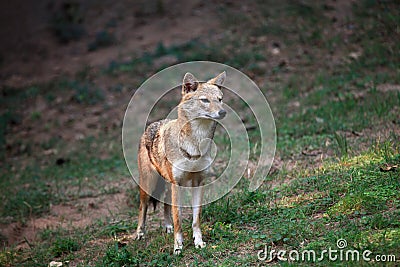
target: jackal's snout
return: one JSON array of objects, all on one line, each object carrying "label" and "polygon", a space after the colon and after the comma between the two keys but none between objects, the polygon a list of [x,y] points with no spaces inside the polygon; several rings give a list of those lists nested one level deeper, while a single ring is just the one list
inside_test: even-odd
[{"label": "jackal's snout", "polygon": [[224,118],[226,114],[226,110],[222,109],[220,110],[219,110],[218,114],[220,119]]},{"label": "jackal's snout", "polygon": [[223,109],[219,110],[218,112],[210,114],[206,114],[205,117],[213,119],[219,120],[224,118],[226,114],[226,111]]},{"label": "jackal's snout", "polygon": [[223,107],[222,103],[216,103],[216,100],[215,102],[208,106],[204,107],[204,108],[200,114],[202,113],[204,114],[199,116],[207,117],[213,119],[218,119],[216,120],[222,119],[226,116],[227,112],[226,111]]}]

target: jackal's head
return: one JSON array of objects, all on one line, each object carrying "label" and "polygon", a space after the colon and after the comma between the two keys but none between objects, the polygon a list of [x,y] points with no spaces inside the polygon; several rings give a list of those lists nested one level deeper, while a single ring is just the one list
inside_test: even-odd
[{"label": "jackal's head", "polygon": [[226,113],[222,105],[222,98],[223,94],[220,88],[224,82],[226,75],[225,71],[214,78],[206,82],[200,82],[190,73],[186,73],[183,79],[182,92],[182,99],[179,105],[179,113],[189,119],[201,118],[206,119],[221,119],[225,117]]}]

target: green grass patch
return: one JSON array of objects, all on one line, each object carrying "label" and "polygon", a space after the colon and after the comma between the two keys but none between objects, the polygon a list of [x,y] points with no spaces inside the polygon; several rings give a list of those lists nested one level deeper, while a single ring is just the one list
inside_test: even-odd
[{"label": "green grass patch", "polygon": [[71,238],[57,238],[53,243],[50,249],[51,252],[54,257],[58,257],[74,252],[79,250],[81,246],[80,245],[77,241]]},{"label": "green grass patch", "polygon": [[[118,143],[114,140],[110,139],[106,142],[104,138],[101,146],[97,146],[97,140],[93,138],[88,138],[80,141],[79,145],[74,148],[67,148],[66,144],[57,144],[56,147],[58,151],[68,151],[56,158],[52,157],[48,161],[44,162],[40,159],[32,159],[27,166],[21,167],[17,164],[12,166],[6,165],[0,177],[0,186],[9,190],[2,192],[0,208],[1,219],[9,221],[25,221],[30,217],[36,217],[47,213],[50,209],[50,205],[73,200],[85,197],[96,197],[102,195],[119,193],[122,189],[109,184],[117,179],[123,179],[125,183],[129,174],[125,162]],[[114,149],[108,151],[109,157],[102,159],[98,158],[98,152],[103,150],[105,147]],[[12,168],[20,168],[15,179],[7,179],[8,175]],[[96,149],[92,147],[96,143]]]},{"label": "green grass patch", "polygon": [[2,196],[1,215],[2,218],[9,217],[13,218],[17,220],[24,220],[32,216],[37,216],[47,212],[50,210],[50,204],[57,202],[57,198],[54,197],[49,186],[41,182],[37,182],[39,183],[27,184],[24,185],[15,192],[7,193]]}]

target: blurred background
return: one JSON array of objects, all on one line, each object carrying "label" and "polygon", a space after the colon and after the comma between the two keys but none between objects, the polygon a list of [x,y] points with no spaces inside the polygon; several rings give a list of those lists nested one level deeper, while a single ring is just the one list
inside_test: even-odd
[{"label": "blurred background", "polygon": [[[266,229],[256,220],[235,217],[249,198],[256,198],[245,210],[263,216],[257,207],[273,198],[279,207],[293,207],[302,201],[319,199],[326,202],[316,204],[317,217],[304,218],[303,225],[310,225],[311,221],[323,224],[326,217],[342,214],[344,219],[355,218],[362,226],[360,214],[381,214],[384,222],[378,229],[389,229],[394,236],[386,240],[390,252],[399,248],[399,219],[398,176],[400,121],[400,5],[398,1],[346,1],[342,0],[318,1],[246,1],[98,0],[32,0],[0,1],[0,156],[1,160],[0,193],[0,266],[20,264],[45,267],[51,260],[70,261],[72,266],[127,264],[154,262],[153,266],[180,265],[186,260],[194,264],[216,264],[241,262],[243,255],[250,255],[247,261],[254,262],[253,251],[260,240],[282,247],[292,247],[302,242],[295,237],[316,241],[315,246],[335,241],[334,237],[323,241],[307,232],[286,232],[275,224]],[[266,183],[259,192],[276,192],[271,195],[252,195],[242,186],[220,206],[210,206],[203,211],[207,238],[213,242],[218,239],[216,250],[206,250],[206,258],[227,249],[240,234],[254,236],[236,244],[236,254],[209,261],[184,256],[184,260],[170,257],[169,237],[157,238],[151,235],[146,244],[124,244],[122,238],[135,228],[138,196],[125,164],[121,149],[121,128],[124,113],[130,98],[143,81],[161,69],[178,63],[194,60],[208,60],[227,64],[242,71],[256,82],[267,98],[275,116],[278,138],[275,162]],[[319,188],[304,187],[301,192],[284,190],[279,186],[293,184],[300,177],[313,177],[332,172],[345,180],[333,180]],[[251,113],[242,118],[248,127],[252,152],[248,174],[254,171],[259,153],[259,132]],[[349,181],[344,179],[356,168],[378,169],[371,184],[357,184],[357,179]],[[362,239],[365,228],[357,225],[357,236],[374,248],[378,247],[375,232]],[[178,99],[167,99],[157,111],[161,116],[177,103]],[[156,216],[149,218],[150,230],[159,227],[160,222]],[[350,188],[375,189],[367,196]],[[230,236],[231,227],[239,228],[235,236]],[[139,254],[148,245],[150,254]],[[322,228],[316,231],[322,236],[327,235]],[[237,251],[246,243],[250,248]],[[330,188],[343,183],[336,191]],[[230,205],[238,207],[233,214]],[[269,214],[275,210],[267,205]],[[293,200],[292,195],[304,196]]]}]

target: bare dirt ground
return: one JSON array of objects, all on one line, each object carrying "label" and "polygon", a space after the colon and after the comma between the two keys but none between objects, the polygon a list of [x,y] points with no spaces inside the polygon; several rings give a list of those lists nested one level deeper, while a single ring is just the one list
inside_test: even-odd
[{"label": "bare dirt ground", "polygon": [[2,230],[1,233],[6,237],[9,244],[17,245],[21,247],[27,247],[29,244],[25,241],[34,242],[37,237],[36,235],[38,231],[42,231],[46,229],[53,229],[62,228],[66,229],[83,228],[90,225],[98,219],[104,218],[118,212],[120,207],[126,206],[126,197],[124,193],[119,193],[105,196],[90,198],[84,198],[66,204],[52,205],[48,216],[38,218],[32,217],[25,223],[17,222],[2,226]]},{"label": "bare dirt ground", "polygon": [[[63,6],[66,1],[53,1],[41,0],[35,1],[17,0],[15,1],[1,1],[0,6],[0,16],[1,20],[0,35],[1,40],[0,47],[2,62],[0,69],[2,86],[19,87],[50,80],[63,75],[73,75],[85,66],[97,67],[109,64],[111,60],[127,60],[146,51],[153,51],[157,44],[161,42],[165,45],[178,44],[199,37],[209,37],[218,27],[218,18],[214,7],[203,1],[161,1],[154,1],[150,4],[145,1],[112,1],[108,0],[100,1],[70,1],[79,4],[79,8],[74,14],[78,19],[82,16],[82,23],[85,33],[81,39],[62,44],[57,39],[52,32],[52,19],[60,13],[66,12]],[[88,52],[88,44],[95,39],[96,34],[106,28],[116,36],[116,44],[93,52]]]}]

